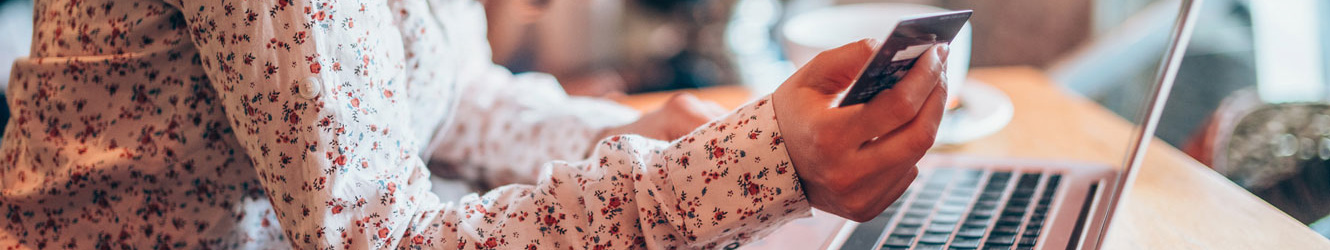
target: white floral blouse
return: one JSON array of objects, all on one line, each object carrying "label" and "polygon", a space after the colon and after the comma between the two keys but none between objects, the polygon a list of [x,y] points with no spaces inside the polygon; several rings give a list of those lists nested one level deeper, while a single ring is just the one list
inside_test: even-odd
[{"label": "white floral blouse", "polygon": [[[12,110],[0,152],[0,248],[140,249],[257,248],[453,248],[502,249],[712,248],[750,241],[786,221],[806,215],[809,208],[789,160],[768,98],[760,99],[671,143],[632,135],[592,138],[605,128],[631,121],[636,113],[599,101],[566,97],[547,76],[514,75],[490,62],[481,6],[469,0],[191,0],[37,0],[32,55],[14,63],[7,101]],[[431,193],[426,159],[457,163],[535,184],[510,185],[445,203]]]}]

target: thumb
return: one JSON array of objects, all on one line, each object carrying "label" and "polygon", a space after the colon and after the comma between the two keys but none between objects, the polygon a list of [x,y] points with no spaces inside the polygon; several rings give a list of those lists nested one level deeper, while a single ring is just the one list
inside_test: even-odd
[{"label": "thumb", "polygon": [[818,90],[824,94],[837,94],[847,88],[871,57],[873,52],[879,44],[878,40],[870,39],[864,39],[859,41],[821,52],[796,72],[796,77],[803,78],[800,85]]}]

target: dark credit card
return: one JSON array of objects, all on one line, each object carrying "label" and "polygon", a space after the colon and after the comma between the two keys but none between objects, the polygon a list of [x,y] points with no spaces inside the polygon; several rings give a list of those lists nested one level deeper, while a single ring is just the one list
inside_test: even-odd
[{"label": "dark credit card", "polygon": [[890,89],[905,76],[921,55],[934,45],[944,43],[949,44],[966,23],[973,12],[969,10],[932,14],[909,18],[900,21],[891,34],[876,50],[870,62],[864,67],[839,106],[842,107],[867,102],[883,90]]}]

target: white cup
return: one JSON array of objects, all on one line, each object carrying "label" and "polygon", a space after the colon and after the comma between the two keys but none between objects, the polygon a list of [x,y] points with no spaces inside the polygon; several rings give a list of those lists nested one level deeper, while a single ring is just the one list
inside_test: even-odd
[{"label": "white cup", "polygon": [[[782,29],[782,40],[786,54],[795,67],[801,67],[820,52],[866,38],[885,39],[901,18],[924,14],[948,11],[942,8],[924,5],[899,3],[867,3],[865,4],[839,5],[826,7],[801,13],[788,20]],[[951,42],[947,65],[948,93],[959,93],[965,81],[970,59],[972,30],[968,22]],[[957,95],[949,94],[947,103],[954,103]]]}]

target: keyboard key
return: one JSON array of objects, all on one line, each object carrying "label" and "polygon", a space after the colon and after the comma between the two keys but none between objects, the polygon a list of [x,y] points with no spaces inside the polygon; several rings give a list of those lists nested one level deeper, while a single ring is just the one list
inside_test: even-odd
[{"label": "keyboard key", "polygon": [[967,205],[971,202],[972,198],[972,194],[960,194],[956,194],[950,195],[944,199],[944,203],[952,203],[956,204]]},{"label": "keyboard key", "polygon": [[967,219],[967,220],[974,221],[985,221],[991,218],[992,218],[991,214],[982,214],[972,213]]},{"label": "keyboard key", "polygon": [[1008,207],[1003,209],[1003,215],[1023,216],[1025,212],[1025,208],[1023,207]]},{"label": "keyboard key", "polygon": [[1035,189],[1034,187],[1018,187],[1013,193],[1014,198],[1015,197],[1021,197],[1028,198],[1033,196]]},{"label": "keyboard key", "polygon": [[1037,219],[1031,218],[1026,224],[1027,226],[1031,226],[1031,227],[1039,225],[1042,225],[1045,221],[1042,219]]},{"label": "keyboard key", "polygon": [[1037,242],[1037,238],[1031,237],[1023,237],[1019,240],[1018,245],[1023,246],[1034,246]]},{"label": "keyboard key", "polygon": [[1046,207],[1050,205],[1052,200],[1052,198],[1050,197],[1044,197],[1046,198],[1042,198],[1037,204],[1037,206],[1042,206]]},{"label": "keyboard key", "polygon": [[1009,211],[1005,211],[1000,215],[1003,217],[1014,217],[1018,220],[1024,216],[1024,215],[1023,211],[1015,211],[1007,210]]},{"label": "keyboard key", "polygon": [[954,249],[974,249],[979,247],[980,243],[980,237],[962,237],[958,236],[957,238],[952,241],[950,247]]},{"label": "keyboard key", "polygon": [[1039,173],[1025,173],[1021,175],[1021,182],[1020,186],[1033,186],[1037,185],[1039,178],[1042,175]]},{"label": "keyboard key", "polygon": [[1014,235],[1018,233],[1019,233],[1019,227],[1015,225],[999,225],[994,229],[994,233],[996,234],[1009,235]]},{"label": "keyboard key", "polygon": [[935,200],[941,197],[943,193],[940,189],[944,188],[944,186],[937,187],[925,187],[930,189],[920,193],[917,199],[926,200]]},{"label": "keyboard key", "polygon": [[1048,180],[1049,186],[1055,186],[1059,184],[1062,177],[1062,175],[1058,174],[1051,174]]},{"label": "keyboard key", "polygon": [[940,192],[931,193],[927,192],[921,193],[917,196],[915,201],[911,205],[923,204],[927,204],[932,205],[936,203],[941,199],[943,194],[939,191]]},{"label": "keyboard key", "polygon": [[914,235],[900,235],[894,234],[889,236],[883,243],[883,246],[898,247],[908,247],[913,244],[914,239]]},{"label": "keyboard key", "polygon": [[1034,194],[1034,189],[1038,186],[1038,182],[1037,178],[1027,179],[1023,177],[1017,184],[1017,193],[1026,194]]},{"label": "keyboard key", "polygon": [[914,235],[890,234],[892,235],[888,235],[887,240],[882,242],[882,246],[890,246],[907,247],[914,244]]},{"label": "keyboard key", "polygon": [[1015,240],[1016,236],[1014,235],[991,235],[986,242],[986,243],[994,245],[1003,246],[1009,246],[1013,244]]},{"label": "keyboard key", "polygon": [[998,219],[997,224],[1000,226],[1012,226],[1021,224],[1021,219],[1023,218],[1011,216],[1003,216]]},{"label": "keyboard key", "polygon": [[1000,198],[1002,194],[1001,190],[984,190],[984,192],[980,194],[979,199],[980,200],[990,200],[994,201],[1000,199]]},{"label": "keyboard key", "polygon": [[987,227],[978,227],[964,226],[956,233],[957,237],[983,237],[986,232]]},{"label": "keyboard key", "polygon": [[963,225],[963,226],[976,227],[982,227],[986,228],[990,226],[990,222],[986,220],[967,220]]},{"label": "keyboard key", "polygon": [[987,250],[1010,250],[1011,248],[1011,246],[1010,245],[1004,246],[997,245],[993,245],[989,244],[991,245],[985,245],[984,249]]},{"label": "keyboard key", "polygon": [[1009,206],[1014,206],[1011,204],[1020,204],[1018,205],[1013,205],[1023,207],[1029,204],[1031,200],[1031,198],[1027,197],[1012,197],[1008,202]]},{"label": "keyboard key", "polygon": [[956,183],[958,184],[952,184],[951,188],[947,191],[948,193],[953,194],[960,194],[964,193],[968,191],[976,191],[975,187],[959,186],[963,184]]},{"label": "keyboard key", "polygon": [[1027,223],[1025,224],[1027,229],[1037,229],[1041,227],[1043,223]]},{"label": "keyboard key", "polygon": [[976,207],[982,207],[990,209],[995,207],[999,204],[997,199],[982,199],[977,202],[976,203]]},{"label": "keyboard key", "polygon": [[922,225],[925,221],[925,217],[921,216],[913,216],[907,215],[906,217],[902,218],[899,224],[902,225],[913,226],[917,226]]},{"label": "keyboard key", "polygon": [[1026,228],[1022,233],[1022,237],[1038,237],[1040,233],[1041,228]]},{"label": "keyboard key", "polygon": [[925,187],[931,187],[944,186],[952,179],[948,176],[943,176],[935,175],[929,177],[926,182],[924,182]]},{"label": "keyboard key", "polygon": [[925,232],[932,233],[942,233],[949,234],[957,229],[957,224],[932,224],[926,228]]},{"label": "keyboard key", "polygon": [[[946,186],[948,181],[951,179],[947,178],[934,178],[930,177],[925,183],[924,181],[924,187],[931,190],[940,189]],[[932,177],[937,177],[936,175]]]},{"label": "keyboard key", "polygon": [[906,212],[905,216],[908,217],[926,217],[931,214],[932,210],[931,208],[927,209],[910,209],[910,210]]},{"label": "keyboard key", "polygon": [[1027,206],[1028,208],[1028,201],[1012,201],[1014,202],[1009,202],[1007,205],[1008,208],[1018,208],[1024,211]]},{"label": "keyboard key", "polygon": [[939,213],[933,217],[933,223],[955,223],[959,221],[962,216],[958,213]]},{"label": "keyboard key", "polygon": [[981,213],[991,215],[996,213],[996,207],[992,206],[988,206],[978,205],[974,207],[973,207],[971,212],[972,214]]},{"label": "keyboard key", "polygon": [[995,212],[994,210],[998,209],[997,208],[996,204],[990,203],[992,204],[976,204],[973,208],[973,210],[978,210],[987,211],[990,213]]},{"label": "keyboard key", "polygon": [[921,250],[942,250],[943,248],[945,243],[921,243],[917,245],[912,249]]},{"label": "keyboard key", "polygon": [[909,207],[911,211],[918,211],[915,213],[927,213],[931,211],[929,210],[933,210],[934,205],[930,203],[922,203],[925,201],[919,200],[921,203],[917,203],[913,204]]},{"label": "keyboard key", "polygon": [[1030,221],[1032,222],[1037,221],[1041,222],[1046,218],[1045,214],[1035,213],[1030,216]]},{"label": "keyboard key", "polygon": [[[920,193],[920,195],[916,197],[916,204],[921,203],[934,204],[939,202],[944,195],[944,193],[940,191],[932,192]],[[942,187],[937,188],[942,190]]]},{"label": "keyboard key", "polygon": [[950,230],[945,232],[941,232],[937,233],[931,232],[923,234],[919,239],[919,242],[924,243],[931,243],[942,244],[946,243],[950,236]]},{"label": "keyboard key", "polygon": [[937,176],[949,178],[959,173],[960,172],[958,169],[954,168],[935,168],[933,172],[932,172],[934,176]]},{"label": "keyboard key", "polygon": [[922,226],[918,225],[897,225],[893,230],[893,234],[909,234],[913,235],[918,234]]},{"label": "keyboard key", "polygon": [[948,192],[954,195],[965,196],[965,198],[968,198],[979,191],[979,190],[974,187],[952,187],[952,189]]},{"label": "keyboard key", "polygon": [[937,207],[937,212],[940,214],[946,213],[947,214],[954,214],[958,215],[961,213],[965,210],[965,205],[949,205],[943,204],[945,205]]},{"label": "keyboard key", "polygon": [[965,187],[972,188],[977,187],[980,181],[979,176],[972,176],[966,175],[968,176],[959,177],[955,182],[956,187]]}]

